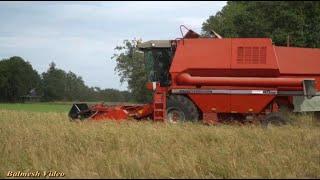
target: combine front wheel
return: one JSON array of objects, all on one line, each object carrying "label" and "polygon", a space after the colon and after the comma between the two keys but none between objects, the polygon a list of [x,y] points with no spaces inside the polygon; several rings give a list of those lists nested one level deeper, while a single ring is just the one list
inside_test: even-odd
[{"label": "combine front wheel", "polygon": [[170,123],[174,123],[188,121],[197,121],[199,118],[199,113],[197,108],[193,103],[191,100],[184,96],[180,95],[170,95],[167,100],[167,121]]}]

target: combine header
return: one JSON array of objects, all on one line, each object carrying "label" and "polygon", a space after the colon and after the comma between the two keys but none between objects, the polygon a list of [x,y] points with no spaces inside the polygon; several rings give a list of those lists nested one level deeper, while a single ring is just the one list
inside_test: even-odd
[{"label": "combine header", "polygon": [[68,115],[73,119],[78,118],[82,119],[86,118],[94,120],[124,120],[130,118],[137,119],[150,118],[156,121],[175,123],[181,121],[202,121],[206,123],[213,124],[224,121],[231,121],[235,119],[246,121],[257,119],[265,125],[270,123],[285,124],[287,119],[282,114],[282,109],[297,112],[303,112],[312,111],[319,115],[320,109],[320,49],[310,48],[286,47],[274,46],[270,38],[223,38],[214,32],[215,37],[202,37],[193,31],[186,28],[187,32],[182,38],[174,40],[154,40],[139,44],[138,48],[145,54],[146,72],[148,73],[149,81],[146,86],[149,90],[153,91],[153,102],[144,105],[122,106],[105,106],[100,104],[89,107],[85,104],[74,104]]},{"label": "combine header", "polygon": [[83,103],[78,103],[80,104],[73,104],[73,105],[69,113],[69,117],[73,119],[79,119],[81,120],[90,118],[89,119],[97,121],[104,120],[113,120],[120,121],[129,119],[130,117],[135,119],[139,119],[146,118],[151,116],[153,110],[151,105],[127,105],[105,106],[103,103],[99,104],[92,105],[90,108],[87,104]]}]

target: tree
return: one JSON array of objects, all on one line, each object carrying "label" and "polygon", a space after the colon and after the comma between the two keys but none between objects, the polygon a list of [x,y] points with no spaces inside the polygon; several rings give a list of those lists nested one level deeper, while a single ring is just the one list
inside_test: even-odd
[{"label": "tree", "polygon": [[0,101],[6,101],[15,102],[21,99],[19,97],[29,94],[31,89],[36,89],[39,93],[40,89],[40,77],[36,70],[32,68],[31,64],[20,57],[15,56],[8,59],[4,59],[0,61]]},{"label": "tree", "polygon": [[83,101],[89,98],[88,96],[89,94],[89,89],[84,83],[84,82],[81,77],[70,71],[67,74],[64,70],[56,68],[55,62],[51,62],[49,66],[48,71],[42,74],[42,82],[44,95],[43,99],[46,101],[60,100],[69,101]]},{"label": "tree", "polygon": [[89,89],[85,84],[82,78],[83,77],[78,76],[74,73],[70,71],[66,74],[66,86],[65,93],[64,95],[66,100],[73,100],[84,101],[84,100],[89,98],[88,95],[88,89]]},{"label": "tree", "polygon": [[44,101],[94,101],[117,102],[121,102],[119,101],[125,102],[130,101],[131,94],[126,91],[121,91],[114,89],[102,89],[98,87],[90,87],[86,86],[81,76],[78,76],[74,73],[70,71],[67,74],[64,70],[56,68],[55,62],[51,62],[49,66],[48,71],[42,74],[42,83],[44,95],[43,98]]},{"label": "tree", "polygon": [[42,73],[42,80],[44,100],[50,101],[55,100],[63,100],[66,92],[66,74],[63,70],[59,69],[57,69],[55,64],[53,61],[49,66],[49,68],[47,72]]},{"label": "tree", "polygon": [[116,52],[112,58],[117,62],[115,69],[120,77],[121,83],[128,82],[128,88],[132,95],[135,101],[140,102],[147,102],[151,100],[151,92],[146,89],[145,85],[147,81],[147,76],[145,70],[144,62],[143,53],[139,52],[137,48],[137,44],[141,41],[137,40],[125,40],[122,45],[115,48]]},{"label": "tree", "polygon": [[21,99],[22,96],[30,95],[31,91],[35,91],[37,95],[43,95],[42,100],[45,101],[93,101],[122,102],[126,102],[132,99],[130,91],[121,91],[114,89],[101,89],[97,87],[90,87],[86,86],[82,78],[74,73],[70,71],[67,73],[63,70],[57,68],[54,62],[50,63],[47,72],[42,73],[42,78],[32,67],[30,63],[17,56],[15,56],[8,59],[4,59],[0,61],[0,101],[7,102],[15,102]]},{"label": "tree", "polygon": [[287,37],[290,36],[290,43],[292,46],[309,47],[320,47],[320,2],[314,1],[310,1],[306,2],[302,1],[235,1],[233,2],[228,2],[226,6],[220,11],[213,16],[211,16],[203,23],[202,30],[203,35],[209,35],[210,31],[214,30],[224,37],[270,37],[276,45],[281,45],[283,46],[287,44]]}]

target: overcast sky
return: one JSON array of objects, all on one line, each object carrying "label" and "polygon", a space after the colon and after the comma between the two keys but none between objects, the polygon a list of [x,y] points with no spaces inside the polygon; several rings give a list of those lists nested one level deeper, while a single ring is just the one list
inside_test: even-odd
[{"label": "overcast sky", "polygon": [[211,15],[213,15],[223,7],[226,3],[225,1],[211,2],[194,2],[190,1],[180,2],[144,2],[139,2],[0,2],[0,59],[15,56],[20,56],[31,63],[34,69],[41,73],[47,70],[50,62],[54,61],[58,67],[66,71],[71,71],[81,76],[87,85],[92,86],[97,86],[103,88],[114,88],[123,90],[127,88],[126,84],[121,85],[117,74],[114,70],[116,64],[111,58],[115,52],[114,48],[119,45],[126,39],[140,38],[145,41],[155,39],[174,39],[180,36],[179,26],[183,24],[200,33],[202,23]]}]

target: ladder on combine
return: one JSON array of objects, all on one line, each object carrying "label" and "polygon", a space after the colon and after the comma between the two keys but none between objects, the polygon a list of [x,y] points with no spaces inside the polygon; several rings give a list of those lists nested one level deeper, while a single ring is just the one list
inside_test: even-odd
[{"label": "ladder on combine", "polygon": [[160,89],[155,91],[153,98],[153,107],[154,111],[153,116],[154,121],[165,121],[166,117],[166,91]]}]

